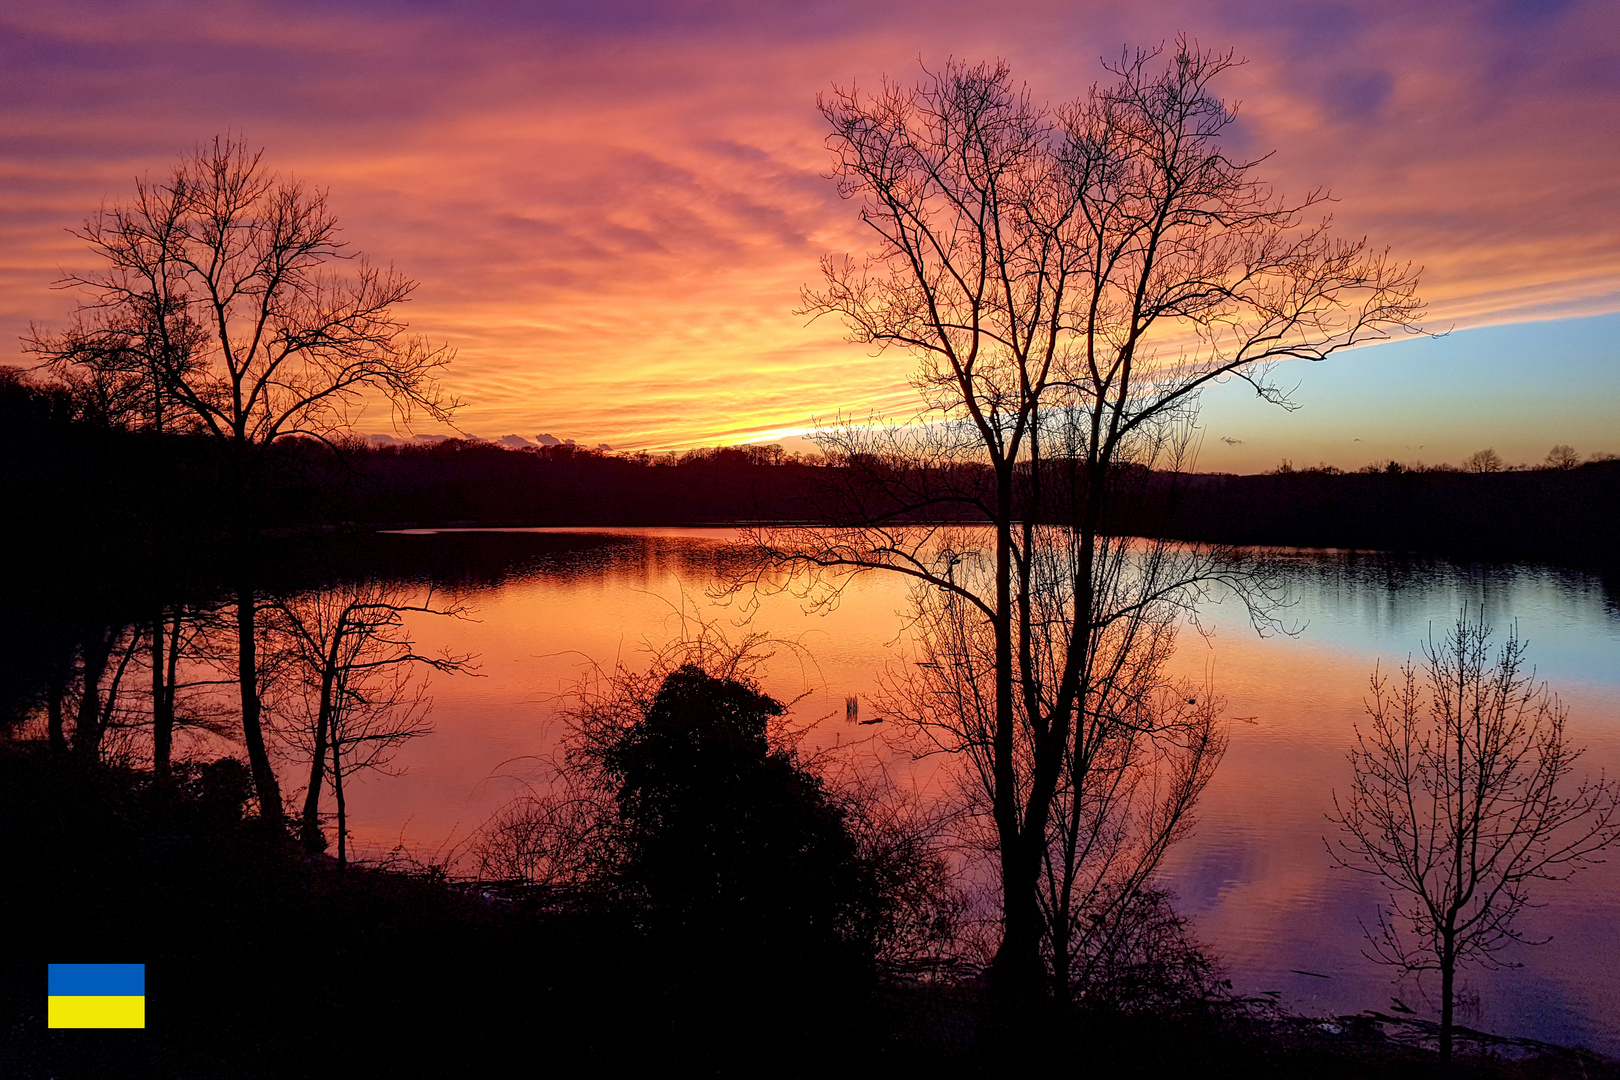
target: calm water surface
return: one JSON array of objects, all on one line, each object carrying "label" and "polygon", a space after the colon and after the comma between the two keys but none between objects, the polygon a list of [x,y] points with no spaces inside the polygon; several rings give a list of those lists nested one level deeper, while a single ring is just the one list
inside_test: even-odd
[{"label": "calm water surface", "polygon": [[[1464,567],[1315,552],[1291,556],[1292,635],[1258,636],[1237,602],[1211,603],[1200,614],[1208,636],[1184,630],[1175,663],[1185,675],[1211,679],[1228,706],[1230,748],[1200,807],[1197,831],[1169,855],[1161,877],[1242,993],[1276,992],[1296,1010],[1325,1015],[1388,1007],[1392,996],[1431,1016],[1420,985],[1393,982],[1391,971],[1364,958],[1360,921],[1373,922],[1381,894],[1372,880],[1331,867],[1324,843],[1333,791],[1349,785],[1348,751],[1375,663],[1390,671],[1449,625],[1464,605],[1483,608],[1500,633],[1515,621],[1533,664],[1569,707],[1571,739],[1588,750],[1576,769],[1620,775],[1620,610],[1613,587],[1590,575],[1532,567]],[[845,721],[844,697],[874,693],[880,672],[898,662],[905,635],[906,586],[880,574],[857,579],[832,613],[807,614],[792,596],[765,597],[746,628],[740,608],[710,602],[726,530],[579,530],[563,544],[525,559],[499,584],[455,588],[473,621],[417,618],[411,626],[421,646],[479,654],[481,677],[435,676],[434,734],[408,745],[397,760],[404,775],[358,777],[349,802],[358,846],[378,853],[398,845],[446,856],[504,803],[544,774],[538,762],[557,747],[568,696],[594,664],[644,665],[649,651],[680,633],[681,612],[724,623],[734,638],[755,629],[797,642],[771,660],[764,688],[783,700],[798,698],[792,714],[820,744],[858,742],[877,730]],[[1463,974],[1460,1022],[1498,1032],[1577,1044],[1620,1055],[1620,857],[1536,892],[1544,904],[1520,917],[1526,936],[1551,942],[1512,949],[1506,958],[1523,966]],[[942,784],[947,763],[894,763],[915,784]],[[875,740],[854,752],[892,756]]]}]

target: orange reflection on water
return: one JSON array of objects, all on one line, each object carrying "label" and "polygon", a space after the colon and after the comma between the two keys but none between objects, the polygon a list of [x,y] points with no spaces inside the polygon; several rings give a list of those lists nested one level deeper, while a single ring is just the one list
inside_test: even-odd
[{"label": "orange reflection on water", "polygon": [[[812,615],[794,594],[759,595],[751,612],[747,601],[714,602],[706,593],[717,582],[717,539],[732,537],[728,530],[619,530],[636,541],[540,567],[518,580],[453,594],[470,609],[467,621],[417,616],[408,625],[420,649],[430,654],[444,649],[478,654],[478,677],[434,676],[434,736],[407,745],[396,759],[405,776],[357,776],[350,804],[354,837],[362,847],[386,850],[401,842],[414,849],[449,850],[523,788],[547,775],[546,762],[562,746],[569,703],[597,666],[644,669],[656,651],[692,631],[696,619],[717,625],[734,643],[759,630],[774,638],[760,647],[771,653],[762,682],[765,691],[790,705],[789,722],[808,729],[806,749],[858,743],[907,781],[934,784],[937,760],[918,764],[887,749],[878,724],[852,725],[845,719],[845,699],[854,694],[863,701],[861,720],[878,719],[871,706],[879,675],[905,625],[906,588],[892,578],[872,574],[851,582],[837,607]],[[545,530],[589,535],[590,530]]]},{"label": "orange reflection on water", "polygon": [[[1161,877],[1178,893],[1200,936],[1232,972],[1238,992],[1282,991],[1285,1002],[1302,1011],[1333,1015],[1386,1006],[1392,993],[1420,1008],[1422,989],[1391,984],[1393,972],[1366,959],[1361,924],[1373,925],[1385,894],[1374,878],[1333,867],[1327,847],[1339,834],[1330,819],[1334,792],[1347,791],[1355,725],[1362,723],[1374,664],[1391,674],[1406,657],[1327,645],[1309,635],[1262,639],[1229,626],[1207,646],[1192,634],[1184,639],[1176,662],[1191,673],[1210,665],[1231,719],[1229,750],[1201,803],[1196,835],[1169,853]],[[1467,1022],[1492,1030],[1613,1047],[1620,1041],[1611,1019],[1620,991],[1620,937],[1607,929],[1620,913],[1620,864],[1590,866],[1574,883],[1543,883],[1534,895],[1546,905],[1523,913],[1517,925],[1531,939],[1551,938],[1549,944],[1515,950],[1507,958],[1523,969],[1461,974],[1461,987],[1479,995],[1478,1014]],[[1568,731],[1576,745],[1588,748],[1576,771],[1620,773],[1620,699],[1613,686],[1565,682],[1558,691],[1572,713]]]},{"label": "orange reflection on water", "polygon": [[[1392,991],[1417,1008],[1415,986],[1393,987],[1390,972],[1365,959],[1360,924],[1376,921],[1377,882],[1333,867],[1327,851],[1333,791],[1349,784],[1347,757],[1375,663],[1391,671],[1420,644],[1420,626],[1456,617],[1454,603],[1479,585],[1495,611],[1523,619],[1545,640],[1532,657],[1560,674],[1557,689],[1571,711],[1570,735],[1589,750],[1580,768],[1620,775],[1620,684],[1590,677],[1620,638],[1601,600],[1559,581],[1503,574],[1433,584],[1424,578],[1371,585],[1345,577],[1299,578],[1312,618],[1298,636],[1259,637],[1226,604],[1206,612],[1212,639],[1185,629],[1173,665],[1178,674],[1210,682],[1225,700],[1230,749],[1198,808],[1198,829],[1168,855],[1160,876],[1243,994],[1277,990],[1293,1008],[1327,1014],[1386,1007]],[[916,764],[883,742],[884,725],[853,725],[845,718],[845,697],[856,694],[869,721],[882,673],[901,663],[908,586],[894,576],[875,574],[852,580],[837,607],[814,615],[793,595],[761,596],[746,626],[741,603],[717,604],[706,595],[717,579],[723,530],[635,530],[597,541],[581,534],[579,548],[540,561],[512,580],[460,592],[473,622],[417,617],[410,626],[421,647],[479,653],[481,677],[435,677],[435,735],[408,745],[398,759],[407,775],[358,777],[349,804],[359,845],[381,852],[396,845],[447,855],[505,802],[548,775],[541,762],[560,747],[569,697],[594,664],[644,667],[654,650],[682,634],[682,618],[716,621],[735,639],[759,630],[779,639],[762,681],[767,692],[792,703],[791,722],[809,727],[808,748],[856,744],[855,757],[886,764],[898,779],[937,793],[951,782],[953,762],[939,755]],[[1590,868],[1576,883],[1540,889],[1546,906],[1526,912],[1520,925],[1533,938],[1552,936],[1551,944],[1517,951],[1523,969],[1465,976],[1464,986],[1479,993],[1477,1027],[1620,1050],[1620,1032],[1609,1018],[1620,995],[1620,937],[1606,929],[1620,919],[1620,863]]]}]

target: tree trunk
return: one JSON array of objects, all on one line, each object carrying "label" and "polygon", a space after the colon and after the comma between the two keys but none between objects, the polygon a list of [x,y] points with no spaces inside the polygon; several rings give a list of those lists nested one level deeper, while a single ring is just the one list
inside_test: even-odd
[{"label": "tree trunk", "polygon": [[993,752],[994,808],[1001,859],[1001,880],[1003,895],[1003,938],[991,967],[991,988],[1003,1005],[1019,1008],[1041,999],[1047,980],[1040,954],[1042,923],[1037,898],[1043,830],[1038,838],[1031,835],[1026,821],[1021,828],[1016,773],[1013,760],[1014,731],[1012,565],[1013,469],[1008,461],[997,465],[996,582],[995,646],[996,650],[996,714]]},{"label": "tree trunk", "polygon": [[1030,857],[1034,845],[1020,838],[1002,852],[1003,918],[1003,938],[992,965],[991,974],[992,988],[1005,1006],[1025,1007],[1042,999],[1047,982],[1046,970],[1040,954],[1043,926],[1037,898],[1040,863],[1038,850]]},{"label": "tree trunk", "polygon": [[152,705],[154,772],[158,782],[168,782],[170,775],[173,728],[172,698],[166,690],[164,637],[166,628],[166,619],[164,610],[160,604],[153,617],[150,642],[150,657],[152,676]]},{"label": "tree trunk", "polygon": [[[150,643],[154,774],[159,783],[167,783],[170,778],[173,734],[173,692],[165,687],[164,637],[166,630],[166,610],[162,601],[163,557],[166,553],[165,530],[168,514],[165,480],[169,473],[162,459],[164,424],[165,386],[159,371],[154,367],[150,373],[152,377],[152,430],[156,435],[155,445],[159,450],[159,467],[148,473],[152,511],[150,537],[153,572],[154,609]],[[178,630],[179,613],[176,609],[176,625]]]},{"label": "tree trunk", "polygon": [[340,746],[334,739],[332,746],[334,791],[337,811],[338,860],[340,871],[346,866],[346,809],[342,784],[341,753]]},{"label": "tree trunk", "polygon": [[1058,911],[1055,915],[1052,931],[1052,991],[1055,1002],[1061,1011],[1072,1005],[1072,966],[1070,953],[1072,928],[1067,911]]},{"label": "tree trunk", "polygon": [[1452,935],[1447,934],[1444,940],[1441,960],[1442,978],[1442,1003],[1440,1033],[1440,1056],[1442,1073],[1449,1075],[1453,1048],[1453,1007],[1455,959]]},{"label": "tree trunk", "polygon": [[[112,727],[116,703],[122,679],[130,661],[138,650],[141,644],[139,632],[132,628],[131,638],[127,647],[124,651],[109,683],[102,704],[98,730],[102,735]],[[121,634],[121,630],[109,634],[109,645]]]},{"label": "tree trunk", "polygon": [[100,681],[104,673],[111,646],[110,636],[104,627],[97,626],[88,629],[83,636],[82,649],[82,690],[78,706],[73,741],[74,751],[93,759],[98,756],[102,733],[102,715]]},{"label": "tree trunk", "polygon": [[68,747],[64,731],[64,700],[66,692],[65,680],[59,676],[54,676],[48,688],[46,698],[48,741],[52,752],[59,755],[66,753]]},{"label": "tree trunk", "polygon": [[319,797],[324,778],[324,769],[332,711],[332,695],[333,669],[330,662],[323,673],[323,682],[315,735],[315,745],[301,818],[300,834],[303,845],[308,852],[317,853],[325,848],[326,841],[319,824]]},{"label": "tree trunk", "polygon": [[255,591],[244,574],[239,580],[236,599],[238,639],[238,675],[241,700],[243,732],[261,818],[266,823],[279,828],[284,820],[279,786],[269,759],[261,725],[261,703],[259,698],[256,647]]},{"label": "tree trunk", "polygon": [[178,669],[184,611],[183,604],[177,604],[174,609],[174,617],[169,632],[167,663],[167,673],[164,703],[165,715],[168,720],[171,736],[171,745],[177,699]]}]

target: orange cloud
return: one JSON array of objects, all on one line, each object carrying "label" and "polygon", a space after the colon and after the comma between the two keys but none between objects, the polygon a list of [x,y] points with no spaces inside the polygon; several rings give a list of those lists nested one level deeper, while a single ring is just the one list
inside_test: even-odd
[{"label": "orange cloud", "polygon": [[30,321],[59,323],[72,299],[47,288],[59,266],[81,265],[86,255],[66,233],[102,200],[126,196],[138,172],[161,173],[187,145],[230,128],[267,147],[272,165],[325,186],[354,246],[422,281],[409,313],[414,328],[459,349],[450,384],[469,404],[459,423],[478,435],[551,432],[588,442],[657,449],[791,434],[837,412],[909,412],[911,360],[843,344],[841,327],[794,317],[799,286],[815,278],[820,254],[866,248],[854,210],[834,192],[813,96],[834,82],[911,76],[918,58],[1005,56],[1042,98],[1070,98],[1104,75],[1095,57],[1186,29],[1249,57],[1223,89],[1242,103],[1244,152],[1276,150],[1264,173],[1291,194],[1330,183],[1339,227],[1423,265],[1434,326],[1465,326],[1620,310],[1616,32],[1596,2],[1541,9],[1299,7],[1286,12],[1184,1],[1126,14],[1093,4],[899,5],[855,15],[836,5],[809,4],[767,15],[645,3],[533,14],[492,5],[385,12],[363,4],[312,6],[289,18],[285,5],[85,4],[9,14],[3,32],[10,68],[0,81],[0,340],[13,342]]}]

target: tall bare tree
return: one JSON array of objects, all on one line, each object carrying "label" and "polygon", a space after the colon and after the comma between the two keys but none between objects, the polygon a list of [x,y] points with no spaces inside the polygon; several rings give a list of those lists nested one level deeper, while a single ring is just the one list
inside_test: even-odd
[{"label": "tall bare tree", "polygon": [[[1055,109],[1040,108],[1004,65],[948,63],[910,88],[886,82],[874,95],[843,88],[820,100],[841,194],[858,201],[877,246],[868,256],[824,259],[825,287],[805,292],[805,313],[841,317],[855,342],[914,353],[924,411],[910,427],[842,426],[824,446],[867,484],[837,515],[844,529],[774,531],[758,537],[763,566],[901,572],[920,585],[925,611],[947,611],[950,626],[972,622],[972,643],[947,650],[983,660],[982,679],[970,682],[977,747],[1000,867],[1003,933],[992,976],[1013,997],[1050,987],[1042,951],[1053,945],[1042,905],[1060,790],[1086,791],[1087,732],[1117,688],[1159,685],[1139,678],[1162,652],[1141,637],[1219,564],[1160,545],[1135,570],[1118,542],[1121,484],[1143,482],[1144,467],[1176,452],[1202,388],[1229,377],[1245,379],[1265,400],[1290,405],[1267,371],[1285,358],[1319,359],[1417,320],[1416,275],[1364,242],[1335,240],[1326,220],[1306,221],[1325,193],[1288,203],[1253,175],[1261,160],[1232,157],[1223,139],[1236,114],[1210,87],[1236,61],[1178,40],[1172,54],[1138,49],[1107,68],[1116,81]],[[917,522],[954,518],[985,522],[977,540]],[[1062,895],[1084,876],[1058,880],[1056,909],[1073,906]]]},{"label": "tall bare tree", "polygon": [[1331,816],[1344,833],[1329,849],[1339,866],[1372,875],[1388,888],[1388,908],[1367,932],[1373,959],[1409,972],[1438,971],[1441,977],[1440,1058],[1448,1066],[1452,1055],[1455,972],[1459,964],[1499,965],[1501,950],[1525,939],[1513,922],[1529,901],[1532,882],[1566,878],[1620,838],[1620,786],[1604,779],[1567,783],[1580,752],[1571,746],[1564,731],[1568,711],[1546,687],[1524,672],[1525,646],[1514,631],[1492,659],[1490,627],[1463,614],[1441,642],[1425,644],[1422,674],[1409,659],[1395,684],[1375,671],[1371,681],[1370,730],[1357,729],[1350,790]]},{"label": "tall bare tree", "polygon": [[279,825],[284,811],[262,731],[255,640],[254,538],[260,525],[254,510],[264,448],[289,435],[326,439],[343,431],[367,400],[387,400],[403,420],[418,412],[443,421],[457,403],[442,394],[435,380],[453,353],[408,333],[397,311],[416,285],[390,268],[375,267],[349,253],[323,192],[272,172],[240,142],[218,138],[183,157],[164,181],[137,180],[134,199],[98,211],[77,234],[100,260],[100,270],[67,276],[59,284],[89,293],[70,331],[56,338],[34,332],[30,348],[64,362],[89,360],[89,370],[136,367],[159,405],[218,441],[226,455],[234,499],[220,514],[236,546],[237,659],[243,730],[261,814]]}]

